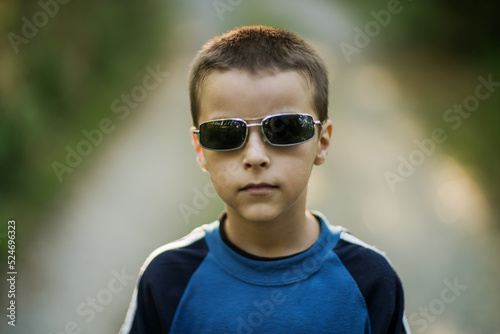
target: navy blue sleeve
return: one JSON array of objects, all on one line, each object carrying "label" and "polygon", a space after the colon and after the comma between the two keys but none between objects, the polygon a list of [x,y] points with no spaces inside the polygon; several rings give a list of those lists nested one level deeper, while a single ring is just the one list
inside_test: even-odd
[{"label": "navy blue sleeve", "polygon": [[147,266],[139,280],[137,294],[135,309],[132,320],[132,325],[130,331],[125,333],[136,334],[153,334],[168,333],[175,315],[177,307],[188,284],[192,275],[203,261],[208,251],[208,248],[204,239],[201,239],[185,247],[165,251],[154,257]]},{"label": "navy blue sleeve", "polygon": [[341,239],[333,250],[337,255],[356,282],[365,300],[369,314],[372,334],[398,334],[407,333],[403,322],[404,314],[404,296],[401,281],[388,261],[384,256],[373,250],[364,246]]}]

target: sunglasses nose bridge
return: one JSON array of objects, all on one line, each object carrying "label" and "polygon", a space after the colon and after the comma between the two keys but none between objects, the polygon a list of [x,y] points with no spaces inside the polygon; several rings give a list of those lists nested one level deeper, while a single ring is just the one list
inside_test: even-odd
[{"label": "sunglasses nose bridge", "polygon": [[262,126],[262,123],[254,123],[248,124],[247,122],[246,126],[247,128],[256,127]]},{"label": "sunglasses nose bridge", "polygon": [[248,124],[248,123],[246,124],[247,130],[247,134],[245,142],[245,145],[248,140],[249,140],[251,127],[252,128],[255,127],[260,127],[261,129],[260,134],[261,132],[261,139],[265,142],[269,142],[265,134],[262,123],[254,123]]}]

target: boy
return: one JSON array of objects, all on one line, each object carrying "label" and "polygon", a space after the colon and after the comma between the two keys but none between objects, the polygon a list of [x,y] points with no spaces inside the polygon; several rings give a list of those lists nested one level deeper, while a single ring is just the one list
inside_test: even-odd
[{"label": "boy", "polygon": [[204,46],[192,64],[189,85],[193,123],[192,138],[197,160],[201,168],[209,173],[216,191],[225,203],[226,210],[217,221],[198,228],[186,237],[159,248],[149,257],[144,265],[121,333],[367,333],[409,333],[404,314],[403,290],[399,278],[385,257],[377,250],[363,243],[341,228],[330,225],[321,213],[306,211],[307,185],[313,165],[320,165],[325,161],[330,145],[332,122],[327,118],[328,98],[328,81],[326,69],[316,52],[301,38],[285,30],[263,26],[251,26],[236,29],[214,38]]}]

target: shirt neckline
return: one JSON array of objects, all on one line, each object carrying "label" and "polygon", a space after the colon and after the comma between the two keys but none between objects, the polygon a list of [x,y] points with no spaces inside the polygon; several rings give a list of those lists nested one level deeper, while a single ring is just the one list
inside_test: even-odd
[{"label": "shirt neckline", "polygon": [[[292,254],[284,256],[276,257],[264,257],[252,254],[240,248],[231,241],[227,236],[225,229],[225,222],[227,217],[227,213],[223,212],[220,216],[219,221],[219,231],[222,241],[234,251],[239,254],[250,259],[258,261],[277,261],[293,257],[307,251],[310,247],[308,249]],[[321,230],[321,220],[316,216],[314,216],[319,224]]]},{"label": "shirt neckline", "polygon": [[221,221],[216,221],[206,227],[206,240],[209,251],[207,257],[207,261],[213,261],[223,270],[230,275],[252,284],[272,286],[287,284],[300,281],[308,277],[320,269],[322,263],[333,256],[333,250],[339,239],[341,230],[328,224],[325,217],[320,212],[313,212],[314,216],[320,221],[321,227],[320,235],[315,243],[308,249],[302,252],[281,258],[275,258],[270,261],[257,259],[244,255],[230,247],[223,239],[220,231]]}]

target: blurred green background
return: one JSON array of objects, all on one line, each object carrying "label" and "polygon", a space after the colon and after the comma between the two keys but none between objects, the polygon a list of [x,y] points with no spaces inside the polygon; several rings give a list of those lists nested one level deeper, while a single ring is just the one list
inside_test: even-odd
[{"label": "blurred green background", "polygon": [[[480,76],[500,83],[500,3],[484,0],[472,2],[376,1],[357,3],[346,1],[138,1],[60,2],[48,0],[39,2],[3,0],[0,4],[1,35],[0,44],[0,258],[6,263],[7,219],[17,220],[18,307],[18,327],[1,327],[3,333],[59,332],[70,320],[80,325],[84,334],[117,332],[133,290],[133,281],[90,321],[76,312],[77,306],[106,286],[113,269],[127,268],[126,272],[136,277],[141,263],[153,249],[184,234],[196,226],[214,220],[223,207],[219,200],[206,194],[194,216],[182,216],[182,204],[193,207],[197,195],[209,182],[208,176],[199,171],[190,146],[187,77],[189,63],[206,40],[238,25],[265,24],[284,27],[300,34],[316,46],[329,65],[332,89],[330,115],[335,124],[334,143],[329,164],[320,167],[312,182],[311,206],[326,213],[333,223],[346,226],[365,241],[387,251],[405,284],[408,316],[415,333],[498,333],[499,292],[500,166],[500,86],[453,130],[443,117],[447,109],[474,94]],[[399,155],[407,158],[416,147],[413,141],[429,138],[435,128],[443,128],[447,137],[415,172],[391,192],[383,175],[386,170],[397,172]],[[93,146],[72,171],[56,176],[54,161],[65,164],[69,147],[76,150],[86,138],[83,132],[95,129],[108,118],[114,129]],[[423,325],[419,311],[439,296],[444,280],[457,278],[469,287],[456,301]],[[366,32],[367,23],[377,27],[375,15],[393,4],[399,10],[386,25],[371,33],[368,44],[346,58],[341,49],[342,42],[355,46],[356,28]],[[149,68],[167,73],[147,96],[121,112],[115,112],[111,104],[142,85]],[[2,286],[1,307],[6,308],[6,286]],[[385,223],[397,219],[399,224]]]}]

